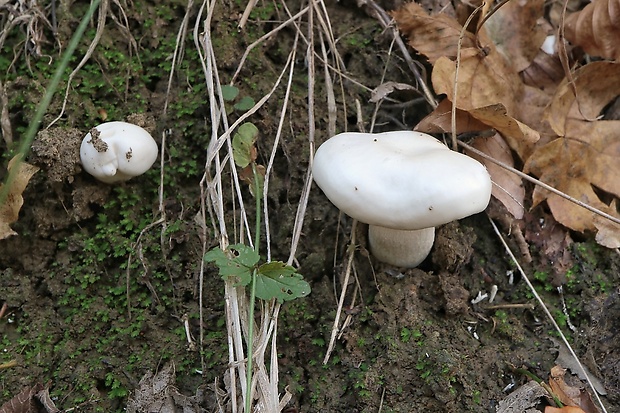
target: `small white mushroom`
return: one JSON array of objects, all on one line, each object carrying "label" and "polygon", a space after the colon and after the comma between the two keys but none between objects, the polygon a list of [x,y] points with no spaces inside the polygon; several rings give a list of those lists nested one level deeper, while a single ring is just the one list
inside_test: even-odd
[{"label": "small white mushroom", "polygon": [[150,134],[139,126],[129,123],[116,121],[104,123],[95,127],[86,135],[81,144],[80,153],[81,162],[85,170],[99,180],[106,183],[113,183],[127,180],[144,173],[152,166],[158,156],[158,146]]},{"label": "small white mushroom", "polygon": [[486,168],[474,159],[449,149],[434,137],[423,133],[410,131],[400,131],[375,134],[357,133],[342,133],[331,138],[321,145],[315,155],[313,167],[314,180],[334,205],[350,216],[369,225],[369,241],[371,253],[380,260],[389,264],[402,267],[415,267],[423,261],[433,245],[434,227],[483,211],[489,203],[491,192],[491,180]]}]

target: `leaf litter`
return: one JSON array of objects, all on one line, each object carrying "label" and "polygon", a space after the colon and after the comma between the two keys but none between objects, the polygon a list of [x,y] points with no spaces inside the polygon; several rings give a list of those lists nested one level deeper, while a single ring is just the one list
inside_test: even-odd
[{"label": "leaf litter", "polygon": [[8,164],[8,171],[11,172],[13,168],[17,167],[18,169],[12,182],[5,184],[0,184],[0,193],[3,192],[4,185],[8,185],[8,189],[6,193],[6,200],[2,200],[0,204],[0,239],[4,239],[18,234],[9,226],[18,220],[20,210],[24,202],[22,195],[32,177],[40,168],[29,164],[25,162],[20,162],[21,155],[17,155],[10,160]]},{"label": "leaf litter", "polygon": [[[427,57],[432,66],[432,81],[435,92],[446,96],[439,106],[416,126],[417,130],[459,134],[488,135],[486,129],[497,130],[496,135],[475,138],[472,146],[508,166],[522,166],[522,170],[570,196],[616,218],[620,218],[618,207],[620,176],[620,143],[617,120],[601,120],[605,109],[620,95],[619,66],[613,62],[587,62],[572,73],[564,73],[560,57],[551,25],[545,19],[542,1],[520,2],[512,1],[505,5],[474,33],[461,28],[456,19],[444,13],[430,15],[419,6],[408,5],[393,14],[399,28],[409,40],[409,45]],[[524,204],[534,208],[545,200],[556,221],[572,230],[595,234],[597,243],[609,248],[620,248],[620,225],[538,186],[526,194],[521,178],[485,161],[494,184],[493,196],[500,201],[511,215],[520,220],[525,214]],[[580,46],[594,53],[592,33],[598,30],[606,31],[600,40],[605,50],[600,56],[616,58],[604,44],[612,29],[608,17],[618,12],[617,2],[597,1],[580,13],[590,16],[596,6],[598,14],[576,29],[583,37]],[[552,240],[540,240],[556,272],[564,275],[573,261],[565,253],[572,240],[557,231],[557,226],[549,226],[557,236]],[[562,401],[569,405],[558,409],[548,407],[545,412],[598,412],[587,392],[577,389]],[[525,400],[522,395],[515,394],[515,400],[497,411],[535,411],[536,403],[517,407],[513,403]],[[553,384],[564,383],[558,372],[554,371]],[[573,389],[564,384],[556,391]],[[435,38],[429,33],[429,27],[435,27]],[[563,56],[566,63],[575,56]],[[611,5],[606,10],[602,3]],[[566,36],[575,39],[575,33]]]},{"label": "leaf litter", "polygon": [[[523,170],[568,195],[617,218],[620,193],[620,126],[616,121],[599,119],[600,114],[620,93],[620,67],[614,62],[591,62],[576,70],[572,77],[564,78],[558,56],[540,50],[545,38],[554,31],[545,19],[542,1],[510,2],[499,9],[476,33],[464,31],[456,19],[444,13],[431,15],[418,5],[410,4],[393,13],[400,30],[409,40],[409,45],[425,56],[433,66],[432,81],[435,92],[446,96],[439,106],[415,127],[419,131],[451,133],[451,100],[455,100],[457,134],[492,129],[498,132],[497,136],[475,139],[475,147],[508,165],[524,164]],[[537,186],[532,195],[532,208],[546,200],[557,222],[575,231],[596,233],[596,242],[608,248],[620,248],[620,225],[583,208],[563,198]],[[514,217],[521,218],[527,200],[520,177],[507,178],[507,172],[486,163],[494,183],[504,190],[494,190],[493,194]],[[606,30],[609,16],[615,16],[617,1],[597,1],[579,13],[595,16],[573,29],[584,36]],[[462,40],[457,67],[459,36]],[[506,143],[510,151],[500,150]],[[609,4],[608,10],[601,4]],[[566,80],[573,78],[574,84]]]}]

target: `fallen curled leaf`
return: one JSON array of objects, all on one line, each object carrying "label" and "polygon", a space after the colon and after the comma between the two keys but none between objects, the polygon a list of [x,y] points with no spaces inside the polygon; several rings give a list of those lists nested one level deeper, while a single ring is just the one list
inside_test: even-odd
[{"label": "fallen curled leaf", "polygon": [[[542,181],[567,194],[616,217],[620,216],[615,206],[620,195],[620,140],[618,136],[620,121],[595,120],[603,108],[620,93],[620,64],[609,62],[593,62],[576,71],[574,75],[574,85],[578,95],[576,99],[573,87],[566,82],[559,86],[545,115],[557,138],[538,148],[526,162],[524,171],[538,176]],[[594,214],[571,202],[536,186],[533,196],[534,206],[546,200],[556,220],[562,224],[576,231],[597,231]],[[603,237],[607,240],[618,238],[620,229],[609,226],[599,238]]]},{"label": "fallen curled leaf", "polygon": [[176,376],[174,366],[171,363],[155,374],[150,371],[148,371],[139,382],[137,387],[129,398],[126,409],[127,413],[150,412],[180,412],[195,413],[205,411],[200,406],[200,399],[198,396],[198,390],[196,396],[187,396],[181,393],[176,389],[175,384]]},{"label": "fallen curled leaf", "polygon": [[535,381],[531,380],[518,388],[503,399],[499,401],[497,408],[497,413],[518,413],[530,411],[539,411],[537,410],[530,410],[540,403],[540,399],[548,395],[543,386]]},{"label": "fallen curled leaf", "polygon": [[[402,34],[408,38],[409,45],[420,53],[426,56],[432,64],[441,57],[456,58],[458,41],[462,27],[455,19],[443,13],[440,13],[432,16],[427,13],[421,5],[412,2],[407,4],[398,10],[392,12],[392,16],[395,20]],[[473,33],[465,32],[462,44],[462,48],[473,48],[476,44],[475,37]]]},{"label": "fallen curled leaf", "polygon": [[[443,99],[433,111],[419,122],[415,127],[414,130],[426,133],[448,133],[452,132],[451,116],[452,104],[448,99]],[[481,131],[490,129],[489,126],[479,121],[466,111],[458,109],[456,109],[456,133],[459,134],[466,132],[470,132]]]},{"label": "fallen curled leaf", "polygon": [[[491,177],[493,184],[492,191],[492,195],[502,203],[510,213],[517,219],[523,218],[524,212],[524,205],[525,192],[521,178],[517,175],[505,169],[494,163],[478,157],[474,154],[467,154],[483,163],[486,167]],[[489,138],[477,138],[470,144],[475,148],[510,166],[514,166],[513,158],[509,147],[499,133],[495,135]]]},{"label": "fallen curled leaf", "polygon": [[18,394],[0,407],[0,413],[56,413],[60,411],[51,400],[48,389],[39,383],[34,386],[25,388]]},{"label": "fallen curled leaf", "polygon": [[500,7],[486,22],[484,26],[489,36],[498,50],[512,66],[516,72],[520,72],[529,66],[538,53],[547,35],[538,20],[543,17],[544,9],[544,0],[530,0],[528,1],[510,1]]},{"label": "fallen curled leaf", "polygon": [[609,59],[618,60],[620,59],[620,19],[620,0],[594,0],[583,9],[568,16],[565,21],[565,37],[572,43],[581,47],[584,51],[593,56],[598,56]]},{"label": "fallen curled leaf", "polygon": [[516,151],[522,159],[526,159],[530,154],[533,149],[533,145],[538,141],[540,137],[538,132],[534,130],[524,123],[519,121],[508,114],[506,108],[501,104],[496,104],[469,110],[469,113],[477,119],[493,128],[501,133],[510,147]]},{"label": "fallen curled leaf", "polygon": [[532,86],[538,89],[548,91],[552,93],[557,85],[564,79],[565,75],[558,54],[550,55],[541,50],[540,50],[528,67],[521,72],[523,80],[526,85]]},{"label": "fallen curled leaf", "polygon": [[16,395],[0,407],[0,413],[25,413],[29,412],[33,403],[33,397],[38,391],[42,389],[42,385],[38,384],[38,385],[31,387],[27,387],[23,389],[20,393]]},{"label": "fallen curled leaf", "polygon": [[599,413],[599,411],[592,401],[588,392],[581,388],[574,387],[567,384],[564,379],[566,370],[557,364],[551,369],[549,381],[549,387],[551,388],[552,392],[562,403],[564,407],[556,411],[563,413]]},{"label": "fallen curled leaf", "polygon": [[389,81],[384,83],[383,83],[374,89],[371,93],[371,98],[368,100],[373,103],[376,103],[386,98],[390,94],[397,90],[417,90],[413,86],[408,84]]},{"label": "fallen curled leaf", "polygon": [[573,406],[577,406],[579,405],[574,401],[579,398],[580,392],[579,388],[572,387],[566,384],[564,380],[566,370],[561,367],[556,365],[557,366],[552,367],[549,382],[550,387],[553,392],[564,405]]},{"label": "fallen curled leaf", "polygon": [[[594,226],[596,227],[597,231],[595,239],[599,244],[611,249],[620,248],[620,225],[598,215],[594,217]],[[610,206],[612,209],[617,209],[615,199]]]},{"label": "fallen curled leaf", "polygon": [[[25,162],[19,162],[19,155],[17,155],[9,161],[8,166],[9,173],[16,164],[18,164],[18,170],[13,181],[9,183],[9,187],[6,198],[0,206],[0,240],[18,234],[10,228],[10,224],[16,222],[18,218],[20,210],[23,204],[23,199],[22,194],[28,184],[30,179],[40,169]],[[0,191],[5,186],[0,185]]]}]

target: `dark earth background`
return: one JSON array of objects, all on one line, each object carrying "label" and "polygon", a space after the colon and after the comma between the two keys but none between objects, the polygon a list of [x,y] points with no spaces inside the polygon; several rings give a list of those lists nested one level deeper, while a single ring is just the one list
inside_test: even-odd
[{"label": "dark earth background", "polygon": [[[43,129],[61,112],[66,76],[45,118],[27,161],[41,168],[26,189],[19,221],[12,227],[20,234],[0,241],[0,302],[9,306],[0,323],[0,364],[16,359],[18,365],[0,370],[0,405],[36,382],[47,386],[57,407],[66,411],[121,412],[143,376],[173,362],[180,394],[195,395],[205,411],[215,411],[215,394],[222,389],[228,356],[223,295],[224,285],[213,266],[207,266],[204,288],[204,324],[198,318],[198,276],[203,244],[195,218],[200,206],[200,187],[211,130],[205,79],[192,34],[199,6],[176,1],[162,3],[136,0],[110,4],[105,30],[91,58],[74,78],[63,117],[48,129]],[[301,241],[296,254],[300,272],[313,287],[310,296],[284,304],[279,323],[280,387],[293,393],[288,412],[494,412],[499,401],[528,380],[512,368],[525,368],[545,381],[558,356],[560,341],[483,214],[440,227],[432,254],[419,268],[402,272],[373,261],[365,250],[364,226],[358,226],[355,272],[362,300],[344,312],[352,318],[326,366],[322,364],[331,332],[351,230],[351,220],[336,209],[315,186],[310,194]],[[521,224],[533,261],[522,265],[584,363],[608,392],[603,398],[609,412],[620,411],[620,303],[620,255],[595,244],[589,234],[567,234],[541,206],[529,211]],[[0,76],[6,92],[10,122],[16,141],[22,136],[88,3],[63,1],[55,4],[10,2],[2,6],[1,19],[7,34],[0,55]],[[338,131],[357,130],[356,99],[367,127],[376,106],[369,104],[370,90],[387,81],[414,83],[405,63],[392,49],[392,36],[351,1],[325,3],[348,77],[337,87]],[[80,141],[90,128],[105,120],[127,120],[146,127],[160,144],[165,132],[164,189],[165,222],[149,226],[158,219],[159,161],[144,175],[121,185],[108,186],[80,171],[78,151]],[[287,260],[291,234],[308,164],[308,129],[306,43],[300,43],[287,121],[276,157],[269,199],[273,259]],[[247,46],[286,19],[282,3],[258,2],[244,31],[236,27],[246,2],[224,1],[217,4],[211,30],[221,83],[229,83]],[[235,82],[241,97],[261,98],[270,90],[292,47],[295,28],[287,27],[252,51]],[[378,110],[376,131],[411,127],[431,110],[414,91],[400,91],[390,96],[397,101]],[[259,128],[258,162],[267,164],[285,90],[280,88],[250,120]],[[322,68],[316,72],[316,144],[328,138],[325,76]],[[190,27],[167,95],[177,35],[186,12]],[[78,64],[96,33],[96,17],[83,37],[66,75]],[[561,269],[546,252],[547,244],[559,238],[565,245]],[[495,302],[470,303],[479,291],[489,291],[494,283],[500,288]],[[182,318],[188,317],[191,332],[196,339],[203,328],[203,345],[189,349]],[[1,140],[2,176],[15,148]],[[31,32],[26,24],[10,25],[11,13],[30,16]],[[292,0],[286,4],[294,14],[303,6]],[[229,117],[236,120],[242,112],[231,104]],[[569,373],[566,380],[576,386],[586,386]],[[517,242],[506,238],[519,259]],[[211,235],[207,248],[219,245]],[[509,284],[508,271],[514,271],[514,284]],[[495,217],[506,215],[496,206]]]}]

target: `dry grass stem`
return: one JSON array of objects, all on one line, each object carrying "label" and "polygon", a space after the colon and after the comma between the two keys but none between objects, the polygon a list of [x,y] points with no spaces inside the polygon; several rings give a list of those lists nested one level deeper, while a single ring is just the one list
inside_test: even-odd
[{"label": "dry grass stem", "polygon": [[531,282],[523,269],[514,255],[492,219],[488,218],[496,234],[510,257],[515,264],[519,272],[542,309],[554,328],[560,336],[564,344],[567,348],[581,370],[581,374],[586,377],[588,384],[601,408],[603,413],[607,413],[607,411],[589,375],[583,366],[580,360],[576,354],[551,313]]},{"label": "dry grass stem", "polygon": [[[203,229],[203,254],[209,247],[206,231],[208,215],[213,217],[213,228],[221,248],[226,248],[231,241],[227,225],[229,212],[224,209],[224,188],[231,187],[234,203],[234,241],[247,243],[252,246],[252,233],[244,204],[241,186],[232,155],[231,135],[242,122],[251,121],[253,115],[272,98],[275,92],[285,83],[284,98],[280,108],[279,122],[267,165],[263,193],[263,211],[267,243],[267,259],[272,260],[269,211],[267,200],[271,175],[287,114],[295,68],[294,63],[300,34],[298,21],[313,8],[308,6],[281,24],[248,47],[243,55],[230,84],[234,84],[251,50],[293,22],[298,33],[286,62],[271,89],[250,109],[233,122],[228,122],[221,90],[221,85],[209,30],[214,4],[204,2],[199,15],[205,10],[207,15],[203,25],[203,33],[199,33],[196,24],[194,33],[201,59],[210,102],[212,133],[206,156],[205,173],[200,183],[201,201],[200,225]],[[248,318],[249,302],[244,289],[233,285],[232,281],[226,282],[225,295],[229,353],[228,388],[232,412],[242,411],[246,400],[250,399],[257,410],[274,412],[282,410],[292,396],[289,392],[278,395],[278,365],[276,344],[277,322],[280,306],[277,302],[261,302],[261,317],[255,321]],[[289,263],[294,262],[296,246],[300,239],[312,176],[308,174],[295,219]],[[253,378],[250,389],[246,388],[246,360],[250,355],[253,360]],[[254,353],[246,356],[245,345],[249,339],[254,341]],[[248,337],[249,323],[256,323],[255,337]],[[204,276],[204,260],[201,264],[200,281]],[[313,132],[308,140],[313,154]],[[309,130],[313,130],[313,119],[310,113]],[[311,79],[314,75],[314,68],[310,68],[308,74]],[[309,24],[311,30],[308,34],[312,37],[313,25]],[[312,107],[312,96],[309,96],[309,107]],[[282,82],[286,75],[288,81]]]},{"label": "dry grass stem", "polygon": [[61,119],[65,112],[68,100],[68,96],[71,90],[71,84],[73,79],[90,58],[102,37],[106,22],[109,6],[109,0],[101,0],[99,7],[99,15],[96,32],[94,37],[88,48],[86,53],[82,59],[69,75],[61,110],[58,116],[48,124],[47,129],[54,125],[57,121]]},{"label": "dry grass stem", "polygon": [[348,250],[348,258],[343,281],[342,282],[341,292],[331,333],[330,339],[323,362],[324,366],[328,362],[335,345],[335,341],[340,330],[339,325],[343,307],[353,263],[356,247],[356,231],[357,221],[354,219],[351,228],[351,239]]}]

